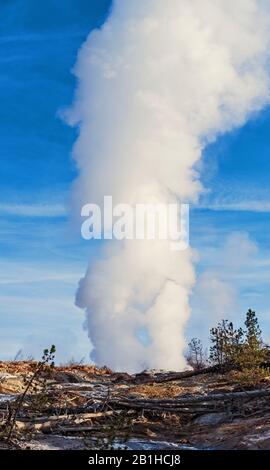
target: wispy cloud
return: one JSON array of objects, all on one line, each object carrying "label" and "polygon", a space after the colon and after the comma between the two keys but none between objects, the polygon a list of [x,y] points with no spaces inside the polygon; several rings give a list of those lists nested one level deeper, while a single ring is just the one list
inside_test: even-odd
[{"label": "wispy cloud", "polygon": [[67,214],[67,210],[65,206],[61,204],[12,204],[0,203],[0,214],[5,215],[15,216],[22,217],[48,217],[52,218],[57,217],[65,217]]},{"label": "wispy cloud", "polygon": [[66,263],[62,265],[56,264],[58,265],[43,266],[45,265],[39,266],[23,265],[17,262],[7,261],[1,258],[0,259],[0,263],[2,268],[2,272],[0,275],[0,287],[4,285],[27,284],[32,284],[49,282],[53,281],[54,282],[69,283],[74,284],[74,289],[79,278],[82,277],[83,273],[78,267],[73,265],[71,266]]},{"label": "wispy cloud", "polygon": [[198,273],[196,286],[193,293],[192,302],[193,314],[190,321],[190,337],[193,331],[200,332],[200,337],[208,342],[210,328],[215,325],[223,318],[232,321],[237,325],[248,308],[252,306],[256,307],[262,304],[262,299],[269,288],[269,270],[261,266],[261,261],[265,255],[260,246],[253,240],[252,240],[247,232],[231,232],[226,238],[222,244],[218,246],[214,245],[208,246],[201,254],[205,268]]},{"label": "wispy cloud", "polygon": [[228,202],[224,203],[220,202],[209,203],[204,203],[200,204],[195,207],[196,209],[200,209],[216,211],[230,211],[251,212],[266,213],[270,212],[270,201],[245,201],[241,202]]}]

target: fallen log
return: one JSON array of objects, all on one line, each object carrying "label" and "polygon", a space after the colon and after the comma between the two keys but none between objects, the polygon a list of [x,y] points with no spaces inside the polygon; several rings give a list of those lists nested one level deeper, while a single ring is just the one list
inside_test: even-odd
[{"label": "fallen log", "polygon": [[72,427],[62,427],[58,430],[61,434],[70,433],[87,432],[91,432],[95,431],[95,432],[104,430],[107,428],[105,427],[89,426],[85,426],[79,427],[76,426]]},{"label": "fallen log", "polygon": [[[215,365],[197,370],[189,370],[181,372],[164,372],[155,373],[154,371],[151,376],[151,372],[145,371],[134,375],[134,379],[135,383],[162,383],[179,380],[206,374],[216,373],[225,374],[231,371],[236,370],[242,370],[239,366],[235,364],[226,364],[222,365]],[[259,367],[263,369],[270,369],[270,362],[262,362]]]},{"label": "fallen log", "polygon": [[93,412],[89,413],[79,413],[71,415],[65,414],[67,415],[60,415],[46,416],[31,418],[32,417],[22,418],[18,421],[26,423],[42,423],[50,421],[51,422],[59,422],[65,420],[74,420],[74,422],[78,419],[84,420],[89,419],[95,419],[107,416],[110,416],[116,413],[117,413],[117,411],[113,411],[109,410],[111,411],[98,412],[94,413]]},{"label": "fallen log", "polygon": [[239,368],[233,365],[221,366],[215,365],[210,367],[202,369],[196,370],[191,370],[180,372],[157,373],[156,375],[149,375],[149,373],[145,372],[140,373],[135,375],[134,378],[135,383],[143,384],[152,383],[162,383],[179,380],[196,376],[212,373],[221,373],[223,374]]},{"label": "fallen log", "polygon": [[113,411],[108,411],[93,413],[89,413],[81,414],[70,416],[65,415],[57,416],[45,416],[38,418],[16,419],[16,425],[17,429],[22,430],[31,430],[42,431],[51,430],[60,425],[61,427],[61,423],[65,423],[71,426],[72,425],[76,426],[90,420],[91,421],[96,419],[109,417],[119,413],[118,409]]},{"label": "fallen log", "polygon": [[265,390],[257,390],[237,392],[232,392],[204,395],[193,397],[180,398],[176,399],[160,400],[154,399],[150,400],[140,399],[135,399],[121,398],[109,400],[109,404],[112,406],[134,409],[145,409],[169,411],[176,410],[180,410],[184,406],[191,406],[208,402],[218,402],[222,401],[224,402],[239,399],[243,400],[248,399],[248,400],[261,397],[270,397],[270,389]]}]

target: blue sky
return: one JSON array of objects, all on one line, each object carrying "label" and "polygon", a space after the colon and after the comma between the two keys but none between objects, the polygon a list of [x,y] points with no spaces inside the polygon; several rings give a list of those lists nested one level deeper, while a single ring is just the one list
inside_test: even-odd
[{"label": "blue sky", "polygon": [[[71,72],[80,46],[92,29],[101,25],[108,14],[112,3],[108,0],[67,0],[63,2],[52,0],[42,3],[31,0],[0,0],[1,33],[0,115],[1,151],[0,182],[0,313],[0,358],[9,360],[22,348],[25,355],[38,355],[43,348],[55,342],[59,361],[65,361],[72,357],[78,359],[89,354],[89,342],[83,329],[84,313],[74,306],[74,298],[79,278],[84,274],[89,257],[97,255],[95,246],[81,240],[79,230],[71,225],[68,218],[68,204],[71,185],[76,175],[76,169],[71,157],[72,146],[76,137],[76,130],[67,126],[61,119],[61,111],[72,103],[76,82]],[[219,289],[232,293],[230,301],[223,299],[228,308],[222,315],[238,322],[243,319],[245,311],[251,307],[258,311],[266,338],[270,338],[270,326],[268,300],[270,269],[269,236],[270,224],[269,220],[270,208],[269,179],[270,109],[266,109],[242,128],[221,137],[207,148],[200,166],[206,191],[199,204],[191,213],[191,245],[199,254],[197,265],[199,284],[216,277],[220,283],[212,285],[219,298]],[[187,329],[187,336],[202,336],[206,341],[209,324],[202,315],[199,286],[192,297],[193,315]],[[234,245],[240,240],[240,252],[235,252]],[[204,309],[213,308],[205,298]],[[241,260],[241,248],[245,259]]]}]

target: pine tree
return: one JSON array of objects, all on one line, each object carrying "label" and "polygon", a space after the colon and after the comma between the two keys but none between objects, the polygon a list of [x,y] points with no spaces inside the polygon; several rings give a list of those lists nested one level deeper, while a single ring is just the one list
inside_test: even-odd
[{"label": "pine tree", "polygon": [[243,336],[243,330],[240,328],[235,330],[233,323],[226,320],[222,320],[217,327],[210,329],[210,338],[212,344],[210,348],[210,361],[221,366],[236,363],[241,352]]},{"label": "pine tree", "polygon": [[256,368],[266,359],[266,355],[267,351],[263,344],[261,336],[261,331],[257,317],[255,311],[249,309],[246,315],[246,319],[245,324],[246,328],[245,335],[245,341],[241,355],[240,362],[241,368]]},{"label": "pine tree", "polygon": [[247,329],[246,334],[246,340],[249,345],[256,348],[260,345],[262,341],[261,338],[261,331],[255,311],[253,311],[249,309],[246,315],[246,318],[245,325]]},{"label": "pine tree", "polygon": [[256,313],[253,310],[249,309],[246,315],[245,325],[246,329],[244,332],[242,328],[234,329],[233,323],[223,319],[215,328],[210,329],[211,348],[210,346],[210,360],[213,364],[217,364],[220,366],[231,364],[236,366],[242,370],[247,369],[256,371],[262,363],[266,361],[269,356],[269,348],[263,344],[261,336],[261,331]]}]

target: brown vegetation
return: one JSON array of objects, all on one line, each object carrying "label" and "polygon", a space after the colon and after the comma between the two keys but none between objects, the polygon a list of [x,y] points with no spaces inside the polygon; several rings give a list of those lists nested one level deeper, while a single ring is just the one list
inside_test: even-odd
[{"label": "brown vegetation", "polygon": [[[187,377],[170,373],[151,373],[134,375],[109,373],[91,366],[67,367],[54,367],[53,376],[49,378],[45,392],[46,400],[35,400],[40,391],[30,391],[16,417],[13,434],[12,442],[8,443],[3,440],[2,446],[25,448],[107,448],[128,444],[133,438],[137,443],[168,441],[182,446],[189,445],[198,448],[252,448],[265,447],[270,429],[270,376],[266,370],[257,381],[243,380],[239,381],[238,372],[218,373],[213,371],[190,373]],[[15,384],[15,379],[8,376],[11,370],[16,377],[18,388],[12,391],[19,397],[22,393],[22,373],[33,371],[33,363],[16,363],[16,373],[14,364],[1,364],[4,374],[0,374],[2,386],[8,388],[9,380]],[[3,426],[8,415],[7,402],[3,401],[0,404]]]}]

